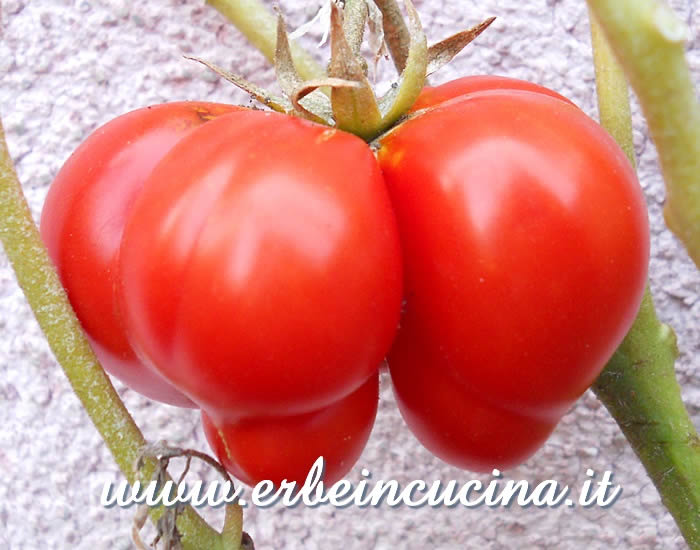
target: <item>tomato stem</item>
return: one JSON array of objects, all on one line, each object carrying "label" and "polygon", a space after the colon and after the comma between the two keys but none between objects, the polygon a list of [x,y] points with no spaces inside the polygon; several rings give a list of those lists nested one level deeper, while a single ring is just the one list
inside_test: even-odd
[{"label": "tomato stem", "polygon": [[242,528],[242,510],[241,506],[228,504],[225,509],[225,517],[221,535],[223,550],[240,550],[243,546],[244,534]]},{"label": "tomato stem", "polygon": [[[270,62],[274,64],[277,34],[277,19],[259,0],[207,0],[208,4],[215,8],[235,25],[254,47],[258,49]],[[322,77],[326,74],[322,67],[315,61],[311,55],[295,44],[291,44],[291,48],[295,66],[303,80],[308,80]]]},{"label": "tomato stem", "polygon": [[659,154],[660,163],[667,189],[667,198],[664,214],[667,225],[685,245],[695,264],[700,267],[700,105],[694,91],[692,78],[684,52],[688,29],[663,0],[588,0],[588,5],[600,23],[602,29],[637,95]]},{"label": "tomato stem", "polygon": [[590,12],[591,35],[598,101],[599,119],[601,124],[611,135],[626,154],[632,165],[636,167],[636,158],[633,140],[633,133],[629,93],[627,81],[619,66],[598,22]]},{"label": "tomato stem", "polygon": [[[680,388],[675,376],[674,364],[677,354],[675,335],[672,329],[658,320],[651,295],[647,288],[637,317],[630,331],[593,386],[593,390],[614,418],[647,471],[690,548],[700,548],[700,440],[681,398]],[[602,124],[618,142],[634,165],[634,153],[627,81],[593,13],[591,27],[600,117]]]},{"label": "tomato stem", "polygon": [[[118,465],[131,484],[135,479],[134,463],[145,443],[145,439],[124,405],[95,356],[82,330],[41,239],[14,168],[6,143],[3,125],[0,120],[0,239],[17,279],[52,350],[80,401],[103,438]],[[207,549],[222,550],[221,537],[189,506],[178,519],[177,526],[182,534],[184,547],[191,550]],[[150,477],[155,469],[155,461],[151,459],[146,462],[142,472]],[[162,514],[163,509],[153,508],[150,515],[155,522]]]}]

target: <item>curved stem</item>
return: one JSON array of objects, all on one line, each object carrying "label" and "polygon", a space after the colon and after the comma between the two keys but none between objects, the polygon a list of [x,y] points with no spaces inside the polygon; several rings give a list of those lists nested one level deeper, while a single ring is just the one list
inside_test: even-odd
[{"label": "curved stem", "polygon": [[242,525],[243,520],[242,515],[242,509],[240,505],[236,504],[228,504],[225,508],[225,517],[221,535],[223,550],[240,550],[242,547],[243,532]]},{"label": "curved stem", "polygon": [[[94,354],[73,311],[43,244],[18,180],[5,140],[4,129],[0,120],[0,239],[18,281],[54,354],[91,419],[102,436],[119,467],[130,482],[135,480],[133,465],[146,441],[126,409]],[[211,549],[219,550],[221,546],[220,535],[208,526],[189,506],[178,520],[178,527],[183,535],[183,542],[188,550]],[[144,470],[145,475],[151,476],[155,468],[155,461],[149,460]],[[162,514],[162,509],[152,509],[151,516],[155,521]]]},{"label": "curved stem", "polygon": [[[274,64],[276,45],[276,36],[277,21],[275,16],[258,0],[207,0],[207,3],[219,11],[236,26],[255,48],[259,50],[270,62]],[[305,80],[320,78],[326,75],[322,67],[306,52],[296,44],[292,44],[291,48],[295,66],[301,77]]]},{"label": "curved stem", "polygon": [[[674,364],[677,354],[675,336],[671,328],[658,320],[651,295],[647,288],[637,317],[630,331],[593,386],[593,390],[615,419],[655,485],[665,505],[671,513],[690,548],[700,548],[700,440],[681,398],[680,388],[675,376]],[[602,123],[634,162],[634,154],[627,82],[594,17],[591,17],[592,36],[599,106]]]},{"label": "curved stem", "polygon": [[638,97],[649,126],[650,132],[658,150],[662,170],[667,189],[667,199],[664,213],[667,225],[681,239],[695,263],[700,267],[700,105],[695,94],[692,77],[684,53],[687,28],[662,0],[588,0],[589,7],[599,22]]}]

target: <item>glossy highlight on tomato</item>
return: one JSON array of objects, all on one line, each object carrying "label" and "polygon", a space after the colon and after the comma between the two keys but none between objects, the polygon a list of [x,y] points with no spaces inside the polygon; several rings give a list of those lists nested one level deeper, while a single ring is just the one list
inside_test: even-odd
[{"label": "glossy highlight on tomato", "polygon": [[409,427],[430,451],[454,465],[480,471],[510,467],[522,462],[539,447],[564,413],[595,379],[633,322],[644,290],[649,250],[648,224],[643,194],[627,158],[604,130],[573,105],[542,93],[513,89],[477,91],[445,102],[399,126],[382,139],[378,157],[396,212],[402,244],[406,304],[400,329],[388,359],[397,402]]},{"label": "glossy highlight on tomato", "polygon": [[154,167],[175,144],[194,129],[219,116],[240,109],[234,106],[200,102],[181,102],[163,104],[134,111],[114,119],[91,134],[69,158],[52,183],[43,208],[40,227],[41,234],[75,311],[99,360],[106,370],[140,393],[154,399],[177,406],[194,407],[193,403],[137,358],[125,335],[115,293],[118,282],[117,260],[124,226],[134,201]]}]

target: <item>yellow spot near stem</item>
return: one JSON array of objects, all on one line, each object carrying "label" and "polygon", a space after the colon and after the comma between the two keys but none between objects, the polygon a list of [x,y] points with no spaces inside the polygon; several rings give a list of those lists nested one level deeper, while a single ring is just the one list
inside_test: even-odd
[{"label": "yellow spot near stem", "polygon": [[212,113],[209,109],[202,107],[196,107],[195,111],[200,119],[205,122],[213,119],[216,118],[216,115]]},{"label": "yellow spot near stem", "polygon": [[316,139],[316,144],[320,144],[325,142],[328,141],[334,137],[338,130],[331,128],[322,132]]},{"label": "yellow spot near stem", "polygon": [[381,148],[379,151],[379,157],[383,164],[388,164],[393,168],[397,168],[403,159],[405,155],[405,150],[401,149],[397,150],[390,150],[387,148]]}]

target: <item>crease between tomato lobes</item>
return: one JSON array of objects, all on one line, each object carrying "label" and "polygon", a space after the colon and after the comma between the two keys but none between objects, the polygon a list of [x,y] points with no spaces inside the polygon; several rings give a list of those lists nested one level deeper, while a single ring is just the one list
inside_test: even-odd
[{"label": "crease between tomato lobes", "polygon": [[49,190],[42,212],[40,228],[41,234],[75,311],[99,360],[106,370],[136,391],[154,399],[178,406],[193,407],[193,403],[173,387],[160,375],[142,363],[135,355],[124,333],[116,297],[118,253],[125,223],[135,199],[141,191],[147,177],[159,161],[177,142],[194,129],[222,115],[235,111],[239,107],[203,102],[178,102],[158,105],[136,110],[116,118],[94,131],[70,157],[57,175]]},{"label": "crease between tomato lobes", "polygon": [[648,261],[648,222],[643,195],[627,158],[605,131],[574,106],[550,95],[521,89],[514,80],[513,89],[483,90],[447,101],[397,127],[381,140],[378,156],[397,217],[402,245],[406,306],[397,338],[388,359],[397,401],[407,424],[430,451],[451,463],[469,469],[487,471],[517,465],[534,452],[570,406],[593,381],[630,327],[641,301]]},{"label": "crease between tomato lobes", "polygon": [[135,204],[121,244],[119,290],[125,328],[137,352],[208,413],[229,422],[245,417],[301,414],[330,405],[349,395],[375,374],[394,338],[400,310],[402,281],[399,244],[394,216],[378,165],[366,143],[352,135],[279,114],[257,111],[240,111],[218,119],[180,141],[156,167]]},{"label": "crease between tomato lobes", "polygon": [[378,370],[354,392],[323,408],[298,415],[278,416],[266,416],[228,421],[210,418],[206,411],[202,411],[202,420],[205,434],[210,445],[225,468],[238,479],[252,487],[264,480],[270,480],[277,486],[284,480],[297,482],[298,486],[304,483],[312,466],[321,455],[324,459],[323,483],[328,486],[343,478],[350,470],[360,456],[369,438],[377,412],[379,395]]}]

